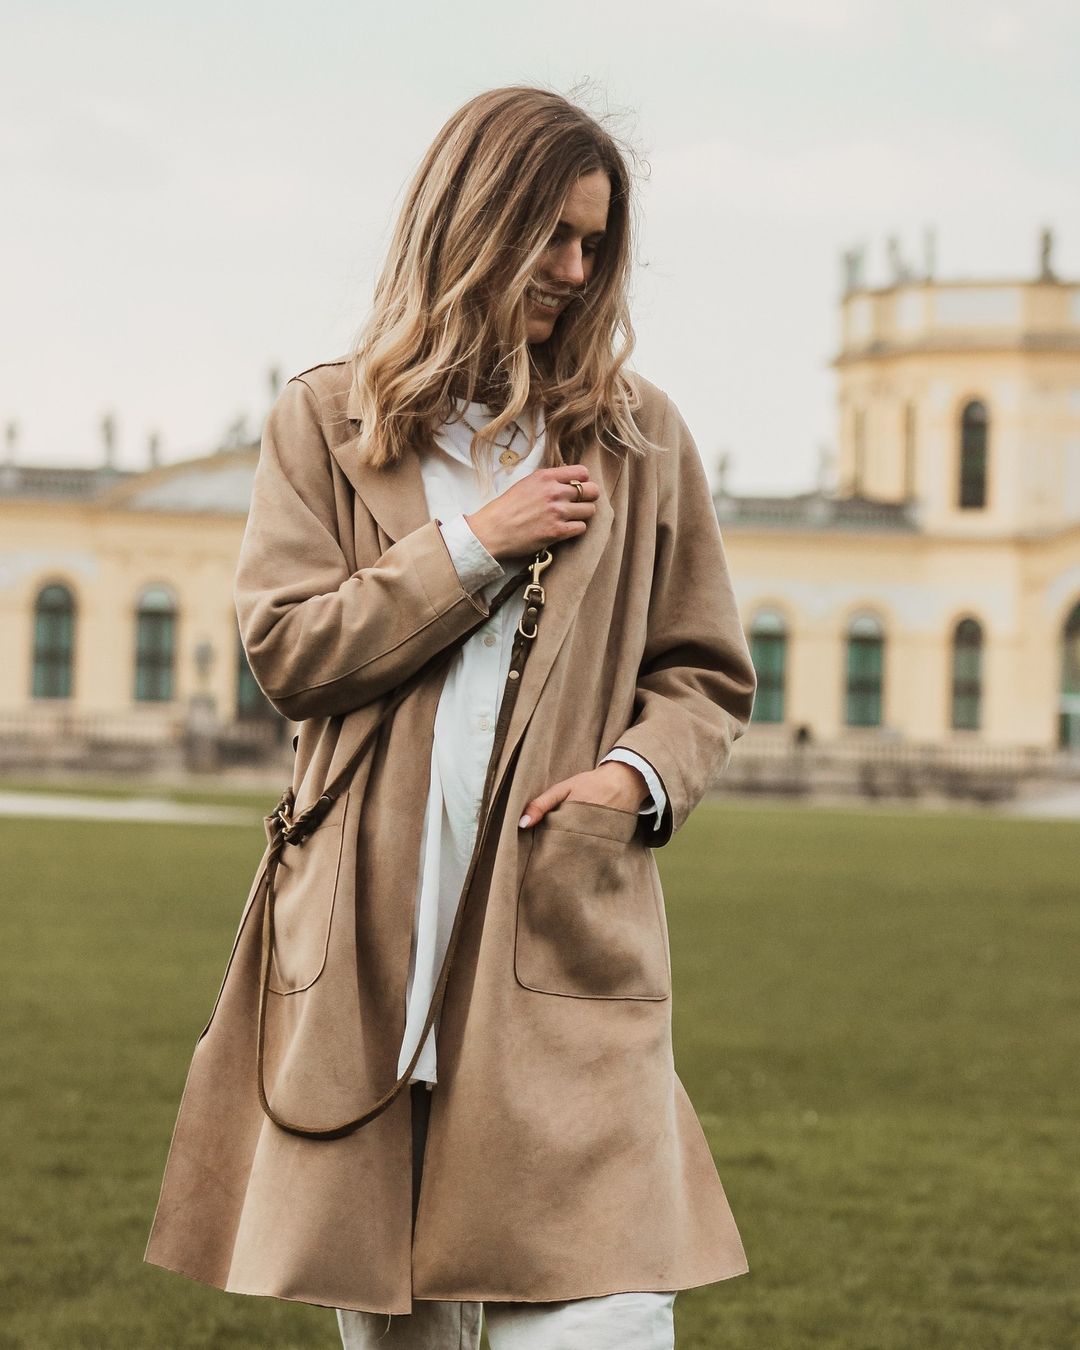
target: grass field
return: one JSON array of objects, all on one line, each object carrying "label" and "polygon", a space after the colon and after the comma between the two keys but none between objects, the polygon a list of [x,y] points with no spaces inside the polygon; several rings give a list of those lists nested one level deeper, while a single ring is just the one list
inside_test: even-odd
[{"label": "grass field", "polygon": [[[704,1124],[748,1252],[751,1274],[678,1296],[679,1350],[933,1350],[1070,1350],[1080,1344],[1080,905],[1077,893],[1078,825],[952,815],[764,807],[708,802],[660,855],[673,944],[677,1066]],[[167,1350],[183,1347],[325,1347],[338,1345],[332,1314],[298,1305],[220,1294],[141,1263],[187,1061],[214,997],[262,839],[261,829],[0,820],[3,865],[0,1141],[4,1196],[0,1217],[0,1348]]]}]

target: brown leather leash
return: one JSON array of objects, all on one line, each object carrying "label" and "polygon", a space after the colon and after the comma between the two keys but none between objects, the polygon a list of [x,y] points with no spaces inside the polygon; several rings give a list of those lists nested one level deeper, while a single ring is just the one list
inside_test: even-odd
[{"label": "brown leather leash", "polygon": [[[349,1135],[382,1114],[406,1086],[442,1006],[453,959],[463,924],[467,896],[486,835],[494,780],[527,659],[536,637],[546,593],[538,578],[553,560],[551,551],[543,548],[528,567],[515,574],[490,602],[486,616],[437,654],[394,691],[356,750],[315,803],[294,820],[291,814],[295,799],[290,785],[272,814],[266,818],[270,833],[263,918],[259,1006],[257,1024],[257,1084],[260,1103],[267,1117],[281,1129],[304,1138],[331,1140]],[[516,630],[481,801],[477,836],[465,877],[447,947],[417,1046],[405,1071],[369,1108],[342,1124],[324,1127],[303,1126],[280,1115],[269,1103],[264,1082],[266,1018],[274,943],[275,875],[285,846],[301,847],[309,839],[353,777],[374,736],[391,712],[423,681],[448,664],[469,639],[532,573],[524,592],[525,607]]]}]

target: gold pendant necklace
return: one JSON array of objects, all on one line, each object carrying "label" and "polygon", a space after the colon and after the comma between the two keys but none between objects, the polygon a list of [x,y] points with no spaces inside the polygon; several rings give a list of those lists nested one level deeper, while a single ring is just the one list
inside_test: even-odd
[{"label": "gold pendant necklace", "polygon": [[[510,440],[502,450],[498,457],[500,465],[509,472],[523,457],[520,453],[510,448],[521,430],[516,420],[513,424],[513,430]],[[462,421],[473,434],[478,434],[478,430],[460,413]]]}]

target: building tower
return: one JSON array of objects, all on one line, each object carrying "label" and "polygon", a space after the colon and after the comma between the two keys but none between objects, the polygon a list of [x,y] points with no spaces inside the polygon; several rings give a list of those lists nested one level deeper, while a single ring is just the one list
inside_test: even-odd
[{"label": "building tower", "polygon": [[1004,537],[1052,532],[1080,521],[1080,285],[1057,278],[1051,262],[1052,235],[1043,231],[1038,271],[1031,279],[948,281],[913,276],[895,254],[893,282],[876,290],[862,285],[860,269],[849,260],[846,290],[841,303],[841,347],[832,364],[838,375],[838,462],[840,495],[893,502],[914,501],[921,529],[936,534]]}]

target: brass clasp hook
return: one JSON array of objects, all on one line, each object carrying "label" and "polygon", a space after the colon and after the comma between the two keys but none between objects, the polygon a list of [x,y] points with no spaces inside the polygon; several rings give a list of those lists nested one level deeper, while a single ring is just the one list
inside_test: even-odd
[{"label": "brass clasp hook", "polygon": [[[534,607],[530,615],[530,608],[536,605],[544,606],[546,596],[543,587],[539,581],[540,574],[553,562],[553,554],[546,548],[538,552],[530,566],[532,571],[532,581],[527,584],[524,591],[525,609],[519,622],[518,630],[522,636],[530,639],[535,638],[537,630],[535,619],[537,614]],[[528,631],[524,626],[527,617],[533,620],[532,631]]]},{"label": "brass clasp hook", "polygon": [[540,574],[553,562],[553,554],[546,548],[538,552],[530,566],[532,573],[532,581],[527,584],[524,594],[526,602],[536,599],[541,605],[545,600],[544,590],[539,581]]}]

